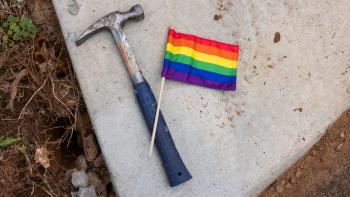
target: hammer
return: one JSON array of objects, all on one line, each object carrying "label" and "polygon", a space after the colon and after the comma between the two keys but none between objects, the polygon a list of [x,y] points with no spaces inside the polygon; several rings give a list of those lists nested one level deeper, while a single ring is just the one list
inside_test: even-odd
[{"label": "hammer", "polygon": [[[116,11],[106,15],[95,22],[80,35],[76,41],[77,46],[81,45],[86,40],[101,30],[110,30],[124,59],[129,74],[133,83],[134,91],[149,131],[152,132],[152,129],[155,117],[157,102],[151,89],[148,83],[143,76],[133,54],[123,31],[123,27],[126,21],[131,20],[138,21],[144,19],[144,11],[140,5],[136,5],[126,12],[122,12]],[[160,112],[156,135],[156,145],[164,167],[170,186],[176,186],[189,180],[192,178],[177,150],[162,113]]]}]

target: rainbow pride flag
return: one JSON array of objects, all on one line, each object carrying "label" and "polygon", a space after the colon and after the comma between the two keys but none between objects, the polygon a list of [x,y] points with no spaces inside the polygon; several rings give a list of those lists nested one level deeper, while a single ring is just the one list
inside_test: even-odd
[{"label": "rainbow pride flag", "polygon": [[239,49],[239,45],[228,44],[191,35],[176,32],[174,29],[170,29],[168,33],[168,40],[163,67],[162,76],[168,79],[179,81],[215,89],[226,90],[236,90],[236,84],[237,64]]}]

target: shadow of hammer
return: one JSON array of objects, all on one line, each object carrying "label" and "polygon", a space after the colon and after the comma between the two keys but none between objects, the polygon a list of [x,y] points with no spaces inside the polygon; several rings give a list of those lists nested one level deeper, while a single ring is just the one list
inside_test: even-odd
[{"label": "shadow of hammer", "polygon": [[[144,118],[147,124],[149,131],[152,132],[157,103],[153,93],[148,83],[144,78],[128,43],[125,35],[122,29],[126,21],[130,20],[134,20],[136,21],[144,19],[144,13],[142,8],[140,5],[136,5],[126,12],[121,12],[115,11],[101,18],[94,23],[80,35],[76,41],[76,45],[78,46],[98,32],[102,30],[107,30],[111,31],[121,53],[127,67],[128,72],[132,80],[136,96]],[[183,162],[177,150],[162,113],[160,113],[156,134],[156,139],[155,143],[162,161],[170,186],[175,186],[190,180],[192,177]]]}]

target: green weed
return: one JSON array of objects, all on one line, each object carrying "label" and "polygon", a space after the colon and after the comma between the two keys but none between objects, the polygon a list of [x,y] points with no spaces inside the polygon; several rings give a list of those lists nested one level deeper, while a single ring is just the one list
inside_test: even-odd
[{"label": "green weed", "polygon": [[15,44],[16,41],[19,41],[31,39],[35,37],[37,33],[37,28],[30,18],[29,17],[24,15],[20,17],[9,15],[6,20],[0,23],[0,50],[2,50],[11,47]]},{"label": "green weed", "polygon": [[13,144],[14,143],[21,140],[21,138],[15,138],[7,136],[0,136],[0,148],[6,148]]}]

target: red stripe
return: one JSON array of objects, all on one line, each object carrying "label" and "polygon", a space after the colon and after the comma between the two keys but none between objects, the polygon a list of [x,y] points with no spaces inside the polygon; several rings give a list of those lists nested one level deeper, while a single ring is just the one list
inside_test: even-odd
[{"label": "red stripe", "polygon": [[168,35],[176,39],[182,39],[191,40],[197,43],[198,43],[209,46],[214,47],[219,49],[228,51],[238,53],[239,49],[239,46],[237,45],[229,44],[221,42],[203,38],[196,36],[188,34],[179,33],[177,32],[173,29],[169,29],[169,31]]}]

